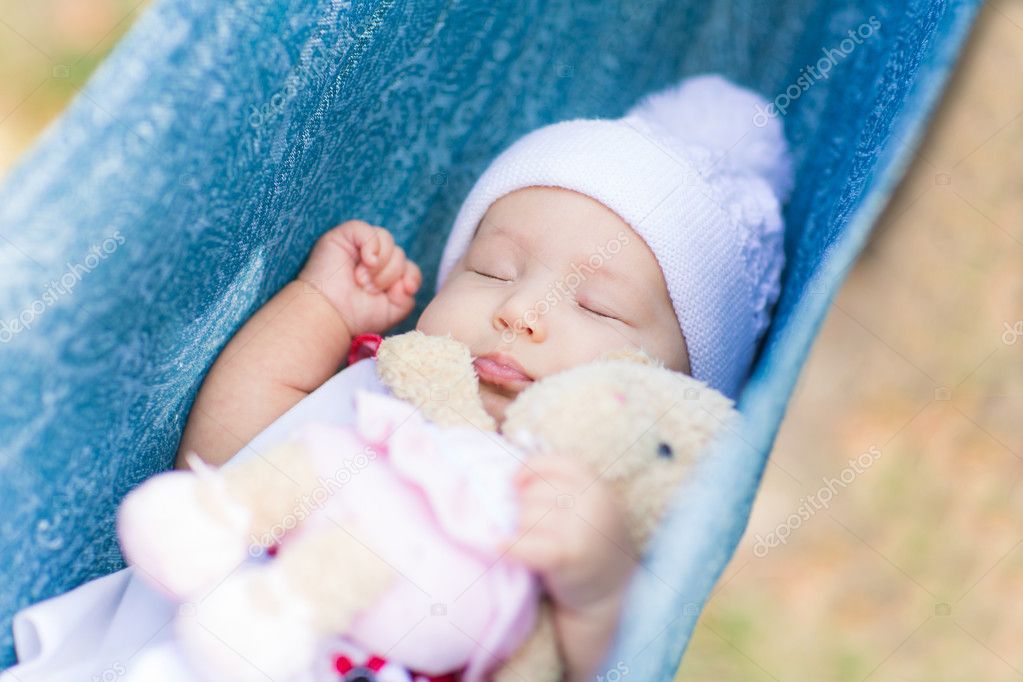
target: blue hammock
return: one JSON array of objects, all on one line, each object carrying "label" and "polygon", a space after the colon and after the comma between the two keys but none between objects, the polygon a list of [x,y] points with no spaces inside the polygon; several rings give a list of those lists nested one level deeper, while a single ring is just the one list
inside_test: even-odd
[{"label": "blue hammock", "polygon": [[19,609],[122,567],[113,525],[115,505],[136,484],[171,465],[192,399],[218,352],[247,317],[296,274],[319,233],[353,216],[388,227],[425,272],[419,306],[429,299],[441,247],[459,204],[492,157],[532,128],[571,117],[619,117],[639,96],[696,72],[717,71],[774,99],[796,156],[798,183],[786,215],[788,265],[775,318],[741,402],[743,429],[723,439],[657,537],[633,591],[607,669],[628,667],[631,680],[667,680],[673,676],[703,604],[742,535],[771,445],[802,364],[832,298],[911,157],[974,17],[980,1],[864,0],[711,3],[704,0],[497,1],[156,0],[0,190],[0,668],[13,663],[10,617]]}]

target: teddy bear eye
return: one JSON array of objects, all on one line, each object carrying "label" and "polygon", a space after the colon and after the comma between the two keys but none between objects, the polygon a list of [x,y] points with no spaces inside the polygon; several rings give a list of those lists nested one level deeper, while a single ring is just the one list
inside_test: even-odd
[{"label": "teddy bear eye", "polygon": [[668,443],[661,441],[658,446],[657,453],[658,457],[663,458],[673,458],[673,451],[671,447]]}]

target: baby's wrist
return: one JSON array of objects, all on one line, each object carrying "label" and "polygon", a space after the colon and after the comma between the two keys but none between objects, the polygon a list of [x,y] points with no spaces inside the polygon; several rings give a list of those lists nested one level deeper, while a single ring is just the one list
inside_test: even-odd
[{"label": "baby's wrist", "polygon": [[317,282],[303,278],[301,274],[292,282],[301,290],[301,295],[317,302],[318,307],[324,310],[325,315],[333,319],[340,328],[341,333],[350,340],[357,332],[352,323],[342,311],[323,290]]},{"label": "baby's wrist", "polygon": [[614,637],[624,603],[625,593],[623,589],[613,591],[585,606],[575,608],[554,602],[554,621],[561,649],[566,665],[566,679],[570,682],[592,680]]},{"label": "baby's wrist", "polygon": [[555,608],[565,614],[581,620],[592,619],[601,619],[609,617],[617,618],[625,598],[627,583],[616,585],[588,602],[577,604],[560,603],[554,599]]}]

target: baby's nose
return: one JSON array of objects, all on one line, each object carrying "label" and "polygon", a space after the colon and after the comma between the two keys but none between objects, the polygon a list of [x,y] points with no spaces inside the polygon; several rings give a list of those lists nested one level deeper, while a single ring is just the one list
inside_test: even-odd
[{"label": "baby's nose", "polygon": [[531,303],[532,299],[519,293],[508,297],[496,310],[492,321],[494,329],[501,333],[502,342],[510,343],[517,335],[525,335],[530,341],[541,342],[546,338],[546,326],[541,309],[540,305]]}]

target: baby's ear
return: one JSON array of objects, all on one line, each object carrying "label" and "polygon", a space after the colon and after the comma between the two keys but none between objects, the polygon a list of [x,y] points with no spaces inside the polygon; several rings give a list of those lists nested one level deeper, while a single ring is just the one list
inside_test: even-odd
[{"label": "baby's ear", "polygon": [[662,362],[650,355],[640,348],[626,346],[620,349],[603,353],[599,358],[601,360],[624,360],[636,362],[640,364],[651,365],[659,367],[663,366]]}]

